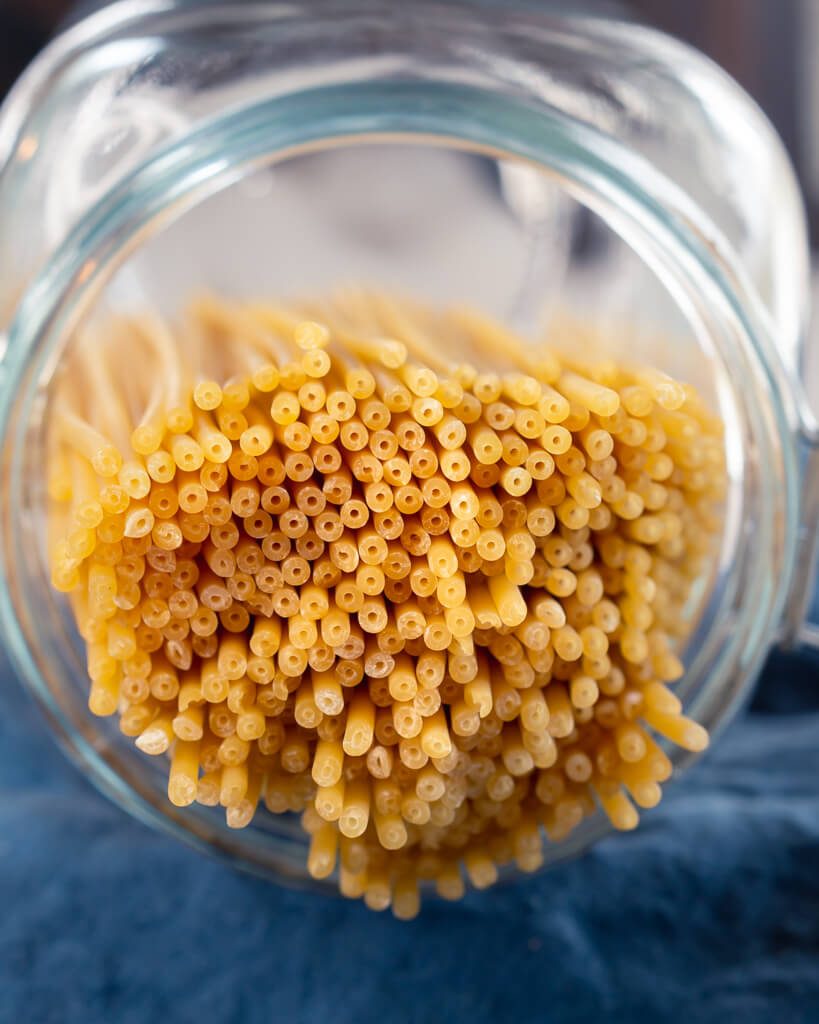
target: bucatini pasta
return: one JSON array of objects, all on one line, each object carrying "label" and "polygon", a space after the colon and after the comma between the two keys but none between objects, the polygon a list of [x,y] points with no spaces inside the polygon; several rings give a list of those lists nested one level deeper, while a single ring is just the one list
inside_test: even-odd
[{"label": "bucatini pasta", "polygon": [[175,805],[222,805],[230,828],[246,827],[262,802],[270,813],[300,812],[309,840],[308,872],[321,879],[337,871],[341,893],[407,918],[419,910],[419,883],[430,880],[446,900],[491,884],[508,861],[529,872],[543,863],[542,842],[559,842],[599,806],[619,830],[636,826],[639,808],[655,806],[672,766],[657,737],[696,751],[708,744],[706,731],[686,716],[670,687],[684,671],[677,651],[689,628],[684,606],[719,530],[724,478],[721,424],[692,390],[654,369],[593,362],[532,345],[473,312],[436,313],[379,295],[355,294],[298,309],[200,298],[174,327],[155,316],[113,319],[77,338],[57,389],[50,439],[50,538],[53,586],[69,595],[86,648],[92,713],[119,716],[120,728],[145,754],[169,757],[168,797]]}]

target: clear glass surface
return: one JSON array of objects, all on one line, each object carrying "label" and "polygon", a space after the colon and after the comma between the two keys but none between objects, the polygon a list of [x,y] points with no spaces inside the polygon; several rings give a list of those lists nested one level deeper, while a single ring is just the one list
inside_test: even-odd
[{"label": "clear glass surface", "polygon": [[[800,511],[796,445],[800,401],[795,382],[804,331],[806,249],[799,201],[787,159],[764,118],[719,70],[681,45],[632,26],[470,5],[355,3],[338,16],[330,5],[122,3],[107,8],[57,41],[24,78],[0,115],[0,319],[10,324],[0,406],[4,441],[1,618],[14,659],[64,740],[100,785],[136,814],[258,869],[295,881],[303,877],[304,844],[298,825],[263,813],[243,832],[231,832],[206,808],[173,809],[167,802],[163,777],[115,728],[88,713],[82,648],[64,601],[49,588],[45,551],[43,462],[49,402],[73,328],[84,316],[154,306],[171,313],[192,292],[206,287],[237,296],[314,294],[352,281],[394,289],[435,302],[470,302],[535,338],[571,314],[640,358],[698,385],[725,419],[729,489],[719,552],[688,608],[693,625],[681,690],[689,710],[714,732],[744,697],[778,627],[793,568]],[[553,860],[581,848],[604,830],[596,820],[549,854]]]}]

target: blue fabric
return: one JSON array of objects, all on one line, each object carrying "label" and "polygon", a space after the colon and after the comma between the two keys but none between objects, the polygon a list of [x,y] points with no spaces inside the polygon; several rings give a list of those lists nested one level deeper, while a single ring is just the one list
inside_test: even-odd
[{"label": "blue fabric", "polygon": [[291,891],[250,879],[136,823],[94,791],[53,746],[38,713],[5,670],[0,710],[0,1020],[39,1024],[124,1024],[160,1021],[340,1024],[381,1019],[393,1022],[629,1022],[814,1022],[819,1020],[819,666],[780,659],[769,667],[754,710],[735,724],[635,833],[606,840],[581,859],[502,889],[469,896],[462,905],[429,905],[415,922],[404,924],[345,901]]}]

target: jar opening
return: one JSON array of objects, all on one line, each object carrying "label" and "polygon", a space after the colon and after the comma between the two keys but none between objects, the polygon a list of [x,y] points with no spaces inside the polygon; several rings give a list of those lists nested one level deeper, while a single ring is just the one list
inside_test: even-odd
[{"label": "jar opening", "polygon": [[[145,774],[141,759],[112,730],[104,739],[81,704],[87,686],[80,645],[63,602],[48,591],[43,519],[46,481],[28,466],[42,464],[53,394],[73,331],[103,314],[152,307],[172,316],[190,293],[204,288],[241,298],[314,294],[350,283],[376,285],[436,303],[471,303],[532,334],[547,328],[559,343],[559,315],[580,318],[604,344],[696,384],[709,395],[724,422],[729,480],[720,552],[693,598],[689,614],[700,624],[688,644],[685,695],[712,727],[723,715],[730,677],[760,658],[777,608],[776,580],[769,567],[787,561],[779,547],[788,494],[770,495],[771,481],[789,477],[788,456],[775,449],[782,408],[760,409],[756,399],[765,381],[744,331],[705,269],[678,239],[676,250],[648,204],[609,173],[599,152],[584,150],[572,127],[470,90],[405,86],[378,94],[356,87],[345,94],[295,96],[286,115],[259,108],[228,124],[208,128],[152,161],[102,199],[83,220],[24,300],[13,330],[8,386],[1,412],[8,436],[3,557],[11,588],[2,609],[23,670],[95,767],[104,762],[104,784],[138,794],[146,814],[162,785]],[[206,835],[208,814],[202,810],[185,827]],[[260,841],[250,829],[249,848]]]}]

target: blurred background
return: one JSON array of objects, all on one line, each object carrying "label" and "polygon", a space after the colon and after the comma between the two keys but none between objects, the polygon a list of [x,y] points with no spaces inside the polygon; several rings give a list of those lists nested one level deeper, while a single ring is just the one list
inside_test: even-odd
[{"label": "blurred background", "polygon": [[[584,9],[602,11],[648,23],[696,46],[728,71],[754,97],[774,123],[794,160],[808,205],[813,245],[819,246],[819,133],[811,129],[819,113],[819,2],[815,0],[619,0],[577,0],[569,6],[573,12]],[[62,24],[104,3],[96,0],[0,0],[0,97],[4,94],[27,64]],[[545,5],[561,6],[553,0],[543,0]]]}]

